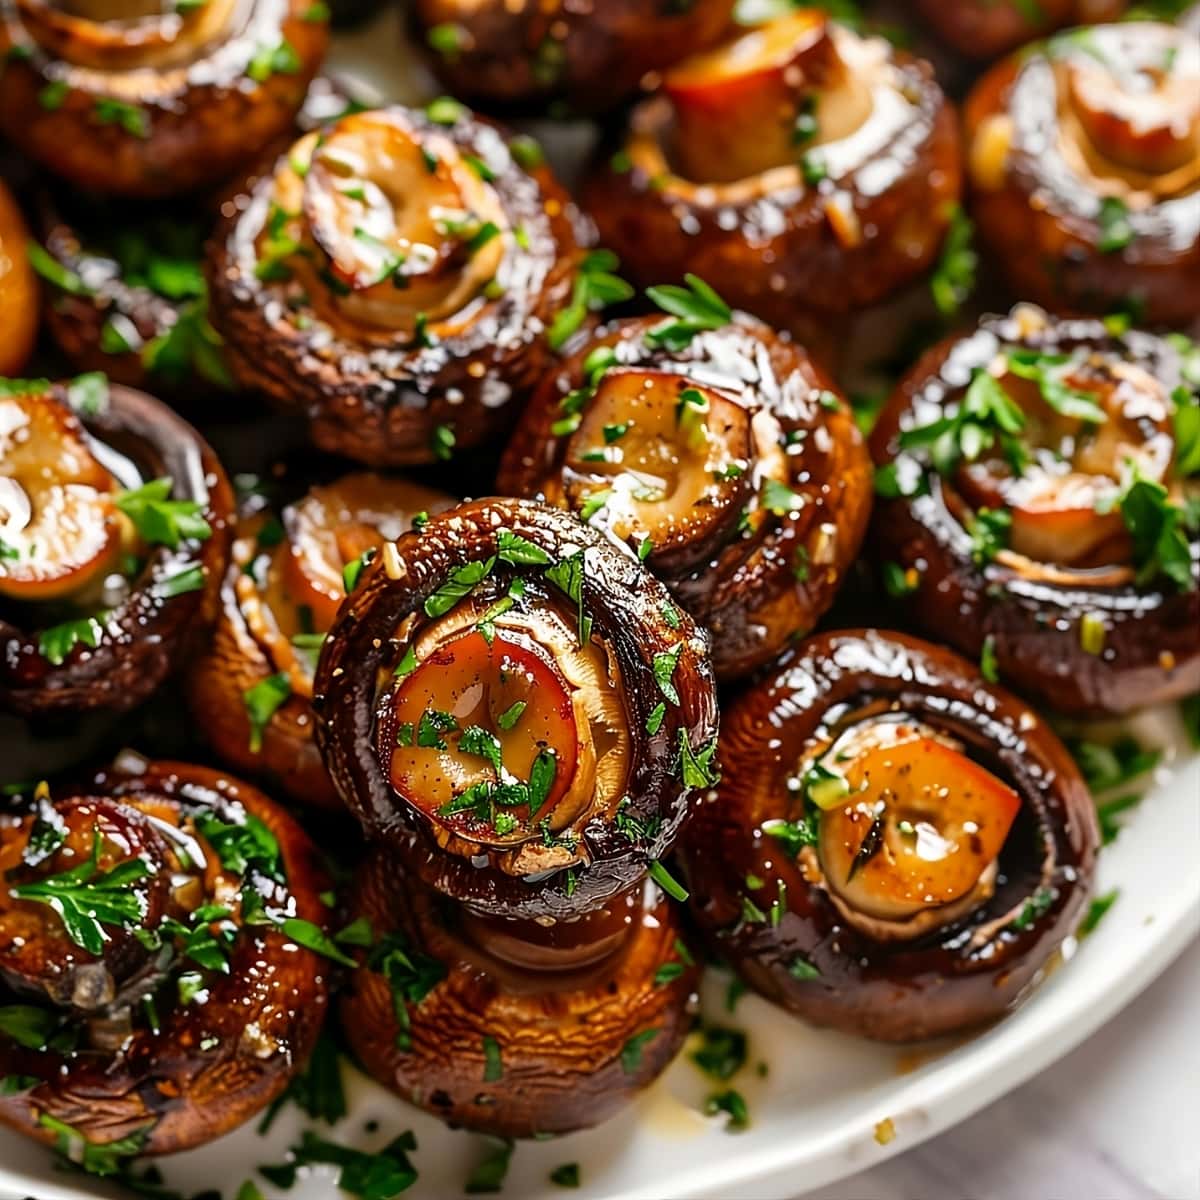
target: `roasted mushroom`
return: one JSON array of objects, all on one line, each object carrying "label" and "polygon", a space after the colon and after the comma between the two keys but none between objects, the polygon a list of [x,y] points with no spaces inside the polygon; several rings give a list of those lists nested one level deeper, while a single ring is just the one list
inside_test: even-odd
[{"label": "roasted mushroom", "polygon": [[241,382],[306,415],[318,447],[377,466],[429,462],[498,435],[514,417],[515,404],[547,370],[551,356],[545,329],[571,294],[577,255],[569,201],[540,160],[522,170],[501,132],[448,99],[424,111],[395,108],[347,116],[323,131],[303,137],[245,197],[226,205],[209,260],[212,319],[226,341],[232,368]]},{"label": "roasted mushroom", "polygon": [[1196,317],[1200,280],[1200,39],[1167,23],[1133,22],[1067,33],[999,64],[985,75],[967,101],[965,113],[974,214],[982,237],[1019,295],[1058,311],[1104,313],[1119,310],[1151,323],[1184,323]]},{"label": "roasted mushroom", "polygon": [[956,0],[951,5],[939,0],[915,0],[914,6],[923,18],[947,44],[959,53],[974,59],[991,59],[1055,29],[1116,20],[1128,5],[1126,0]]},{"label": "roasted mushroom", "polygon": [[870,460],[847,406],[803,350],[751,317],[735,315],[696,278],[689,290],[651,289],[667,306],[696,315],[701,304],[710,309],[706,328],[688,327],[685,318],[639,318],[614,322],[597,330],[536,393],[504,455],[498,481],[499,490],[560,505],[629,547],[670,588],[677,601],[712,634],[714,667],[721,680],[741,676],[775,657],[791,637],[808,632],[830,604],[865,534],[871,499]]},{"label": "roasted mushroom", "polygon": [[0,1092],[0,1121],[92,1168],[135,1154],[163,1154],[202,1145],[242,1124],[281,1093],[313,1048],[327,1006],[327,965],[308,948],[321,938],[326,910],[319,897],[325,885],[314,847],[298,825],[260,792],[209,769],[171,762],[150,762],[127,753],[117,765],[52,799],[46,788],[0,813],[0,989],[0,1073],[10,1085]]},{"label": "roasted mushroom", "polygon": [[504,1136],[525,1137],[573,1131],[605,1121],[662,1072],[677,1053],[692,1023],[689,1004],[700,970],[683,940],[676,907],[647,879],[584,915],[548,924],[483,917],[453,905],[419,882],[398,853],[378,848],[356,874],[353,914],[368,920],[377,939],[339,1004],[342,1027],[361,1064],[386,1086],[451,1123]]},{"label": "roasted mushroom", "polygon": [[412,8],[414,26],[433,52],[433,67],[454,94],[486,104],[523,105],[563,96],[575,109],[592,110],[610,107],[635,91],[644,76],[715,42],[729,26],[735,0],[604,0],[603,5],[503,0],[419,0]]},{"label": "roasted mushroom", "polygon": [[701,789],[715,782],[715,695],[705,636],[638,562],[561,510],[518,500],[484,500],[447,510],[381,550],[341,608],[322,649],[314,690],[318,746],[342,799],[380,844],[358,877],[352,908],[376,933],[342,1009],[344,1028],[367,1070],[399,1093],[455,1122],[512,1136],[565,1131],[601,1121],[664,1068],[687,1033],[686,1007],[696,976],[663,890],[683,895],[659,860],[673,844]]},{"label": "roasted mushroom", "polygon": [[212,639],[187,672],[187,696],[198,727],[222,759],[239,769],[265,773],[291,796],[304,803],[341,808],[313,743],[311,703],[313,676],[320,647],[346,592],[381,540],[400,537],[415,521],[454,503],[447,495],[412,483],[364,473],[316,486],[278,516],[262,503],[248,509],[238,524],[229,567],[222,584],[218,622]]},{"label": "roasted mushroom", "polygon": [[985,683],[971,665],[947,651],[902,635],[869,630],[823,634],[790,651],[773,678],[746,691],[725,709],[720,743],[726,776],[685,833],[683,850],[695,916],[719,955],[767,997],[810,1020],[885,1041],[917,1040],[966,1028],[999,1017],[1022,997],[1078,922],[1091,885],[1098,836],[1093,804],[1083,780],[1056,735],[1018,699]]},{"label": "roasted mushroom", "polygon": [[23,368],[33,348],[37,327],[37,284],[25,249],[29,240],[22,216],[14,198],[0,179],[0,376],[15,374]]},{"label": "roasted mushroom", "polygon": [[101,0],[97,3],[55,3],[50,0],[3,0],[0,10],[0,130],[26,154],[76,186],[97,192],[133,196],[167,196],[206,186],[234,173],[289,128],[324,53],[327,40],[327,10],[306,0],[217,0],[180,7],[171,0]]},{"label": "roasted mushroom", "polygon": [[901,383],[875,429],[872,446],[878,465],[875,533],[896,593],[909,595],[912,613],[923,629],[987,664],[1010,686],[1058,710],[1082,713],[1122,712],[1200,691],[1200,512],[1196,474],[1200,469],[1200,359],[1186,338],[1110,332],[1100,321],[1055,319],[1029,305],[1004,318],[986,318],[973,333],[950,338],[923,357]]},{"label": "roasted mushroom", "polygon": [[562,510],[519,500],[484,500],[450,508],[381,550],[342,606],[322,648],[314,688],[317,744],[342,799],[373,837],[403,851],[412,870],[438,891],[485,914],[517,919],[569,919],[630,890],[673,843],[700,787],[712,776],[717,714],[706,637],[636,560]]},{"label": "roasted mushroom", "polygon": [[623,149],[598,164],[584,187],[583,201],[602,237],[641,283],[678,279],[688,269],[706,280],[731,302],[782,328],[798,328],[801,317],[846,315],[883,298],[926,270],[938,253],[959,195],[960,171],[955,119],[928,65],[892,48],[883,38],[856,35],[816,10],[801,10],[668,70],[660,93],[635,108]]},{"label": "roasted mushroom", "polygon": [[214,616],[216,592],[227,561],[232,495],[218,461],[196,432],[159,401],[92,375],[69,384],[0,380],[0,706],[27,717],[95,709],[124,711],[143,701],[176,665],[189,643]]}]

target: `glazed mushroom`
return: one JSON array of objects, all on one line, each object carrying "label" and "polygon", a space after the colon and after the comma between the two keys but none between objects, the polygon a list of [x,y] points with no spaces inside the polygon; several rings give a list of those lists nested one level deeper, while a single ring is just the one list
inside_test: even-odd
[{"label": "glazed mushroom", "polygon": [[382,550],[364,572],[323,643],[314,688],[317,744],[339,794],[370,835],[399,849],[426,884],[479,912],[503,918],[566,920],[630,890],[671,847],[700,787],[715,773],[715,694],[706,637],[637,561],[563,511],[518,499],[469,502],[437,515]]},{"label": "glazed mushroom", "polygon": [[417,880],[400,855],[378,847],[357,874],[352,913],[369,921],[377,940],[339,1002],[342,1028],[360,1063],[386,1086],[452,1124],[513,1138],[563,1133],[595,1125],[613,1115],[662,1072],[678,1052],[692,1024],[690,1000],[699,980],[697,961],[682,940],[678,909],[648,879],[585,915],[551,924],[482,918],[465,908],[455,909]]},{"label": "glazed mushroom", "polygon": [[934,0],[914,0],[921,16],[949,46],[959,53],[974,59],[990,59],[1014,49],[1039,36],[1056,29],[1116,20],[1127,7],[1127,0],[1012,0],[960,0],[950,5]]},{"label": "glazed mushroom", "polygon": [[1023,997],[1080,919],[1091,885],[1098,835],[1090,792],[1053,731],[1015,697],[985,683],[971,665],[949,652],[899,634],[867,630],[829,633],[811,639],[786,655],[774,677],[745,691],[725,710],[721,740],[725,776],[717,793],[703,802],[683,844],[693,914],[718,954],[765,996],[809,1020],[884,1041],[916,1040],[969,1028],[1001,1016]]},{"label": "glazed mushroom", "polygon": [[[499,490],[560,505],[628,547],[669,587],[676,600],[712,634],[714,668],[722,681],[746,674],[776,656],[792,637],[809,631],[832,601],[865,533],[871,502],[870,461],[849,409],[803,350],[751,317],[735,315],[697,279],[690,286],[691,305],[709,304],[709,327],[689,332],[682,318],[640,318],[618,321],[595,331],[536,393],[501,462]],[[670,306],[689,293],[666,287],[651,292]]]},{"label": "glazed mushroom", "polygon": [[453,504],[449,496],[406,481],[361,472],[315,487],[277,515],[261,501],[246,511],[237,526],[229,567],[221,587],[219,616],[212,640],[190,666],[185,686],[197,727],[224,761],[241,770],[266,774],[290,796],[306,804],[341,808],[313,743],[311,702],[314,672],[321,645],[347,589],[381,540],[396,538],[422,519]]},{"label": "glazed mushroom", "polygon": [[102,376],[83,376],[71,384],[6,380],[0,383],[0,706],[29,718],[95,709],[122,712],[140,703],[163,681],[213,616],[217,588],[227,560],[233,495],[214,454],[193,429],[153,397],[121,387],[108,388]]},{"label": "glazed mushroom", "polygon": [[683,1041],[695,971],[664,892],[684,895],[660,860],[675,841],[701,790],[715,783],[716,702],[705,637],[636,560],[558,509],[518,500],[483,500],[450,508],[381,550],[341,608],[321,654],[314,691],[318,746],[340,795],[379,846],[357,877],[352,911],[369,922],[375,937],[342,1008],[343,1027],[367,1070],[394,1090],[454,1122],[511,1136],[563,1132],[601,1121],[662,1070]]},{"label": "glazed mushroom", "polygon": [[[158,383],[171,387],[173,396],[194,399],[234,387],[219,338],[208,319],[206,286],[202,267],[203,245],[215,221],[218,201],[213,197],[173,204],[168,212],[160,201],[138,205],[79,193],[45,184],[37,190],[36,215],[41,248],[34,251],[33,265],[42,278],[47,325],[59,348],[78,372],[101,370],[113,381],[137,388]],[[360,106],[342,82],[320,76],[313,81],[287,140],[298,130],[308,132]]]},{"label": "glazed mushroom", "polygon": [[37,331],[37,284],[25,249],[29,239],[22,216],[15,200],[8,188],[0,180],[0,376],[15,374],[23,368],[32,351]]},{"label": "glazed mushroom", "polygon": [[0,1121],[90,1167],[131,1156],[171,1153],[207,1143],[245,1122],[282,1092],[312,1050],[326,1009],[328,964],[305,946],[317,939],[327,912],[318,895],[326,885],[314,847],[298,825],[260,792],[214,771],[180,763],[147,761],[127,753],[116,766],[52,797],[42,784],[35,798],[15,802],[0,818],[0,1011],[9,1017],[0,1036],[0,1075],[17,1085],[0,1095]]},{"label": "glazed mushroom", "polygon": [[983,657],[1007,684],[1057,710],[1080,713],[1124,712],[1200,690],[1200,546],[1196,473],[1200,468],[1195,351],[1183,338],[1164,339],[1135,331],[1117,335],[1095,320],[1058,320],[1025,305],[1006,318],[986,318],[975,332],[948,339],[923,357],[901,383],[875,429],[872,446],[878,465],[875,533],[896,593],[907,594],[916,622],[971,657]]},{"label": "glazed mushroom", "polygon": [[324,53],[328,35],[325,10],[304,0],[252,0],[245,4],[215,0],[181,9],[165,0],[104,0],[95,4],[57,4],[47,0],[5,0],[0,9],[0,60],[7,60],[0,78],[0,129],[25,154],[79,188],[127,196],[168,196],[207,186],[234,173],[290,127]]},{"label": "glazed mushroom", "polygon": [[605,4],[584,6],[559,3],[513,3],[507,0],[421,0],[411,10],[418,36],[432,49],[434,69],[453,93],[483,104],[526,105],[562,96],[576,109],[593,110],[611,107],[636,90],[642,77],[715,42],[729,26],[734,0],[651,0],[606,0]]},{"label": "glazed mushroom", "polygon": [[731,302],[782,328],[798,328],[802,317],[844,316],[882,299],[922,273],[937,255],[958,199],[960,172],[955,120],[928,65],[891,48],[883,38],[859,36],[812,9],[796,12],[667,71],[660,92],[634,109],[622,149],[597,164],[584,188],[583,203],[599,228],[601,241],[616,252],[641,283],[679,279],[687,269],[702,277]]},{"label": "glazed mushroom", "polygon": [[1200,281],[1200,42],[1189,33],[1168,24],[1133,22],[1060,35],[1037,48],[996,65],[977,85],[965,107],[974,214],[980,233],[1018,294],[1057,311],[1101,314],[1119,310],[1151,323],[1184,323],[1195,318]]},{"label": "glazed mushroom", "polygon": [[227,342],[232,367],[240,382],[307,416],[315,445],[376,466],[434,461],[498,435],[513,420],[515,404],[547,370],[551,356],[545,329],[571,296],[577,255],[569,202],[540,160],[526,171],[518,165],[502,132],[444,99],[424,111],[395,108],[352,115],[301,139],[243,199],[227,204],[209,262],[213,320]]}]

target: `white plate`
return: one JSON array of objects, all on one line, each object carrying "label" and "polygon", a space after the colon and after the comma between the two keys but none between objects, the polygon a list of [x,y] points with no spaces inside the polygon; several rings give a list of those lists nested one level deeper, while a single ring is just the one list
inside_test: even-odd
[{"label": "white plate", "polygon": [[[1174,711],[1140,716],[1131,725],[1144,741],[1169,747],[1152,789],[1117,841],[1101,855],[1097,895],[1118,887],[1119,898],[1095,933],[1069,954],[1016,1013],[972,1038],[907,1050],[881,1046],[807,1026],[754,996],[743,996],[732,1018],[722,1010],[726,979],[714,973],[705,989],[705,1016],[747,1032],[750,1050],[747,1068],[733,1082],[750,1104],[751,1128],[734,1135],[699,1111],[712,1084],[683,1056],[636,1106],[598,1130],[516,1148],[503,1192],[521,1200],[548,1200],[572,1195],[613,1200],[683,1200],[691,1197],[785,1199],[869,1167],[959,1122],[1066,1054],[1137,995],[1200,930],[1200,758],[1183,750],[1182,730]],[[335,1129],[316,1127],[322,1136],[364,1149],[379,1149],[405,1128],[415,1131],[420,1147],[412,1157],[421,1177],[406,1197],[423,1200],[459,1195],[471,1166],[489,1151],[485,1139],[451,1130],[393,1097],[346,1065],[352,1115]],[[200,1150],[158,1162],[169,1184],[185,1193],[217,1187],[231,1200],[244,1180],[252,1177],[269,1200],[332,1200],[337,1168],[306,1168],[293,1190],[279,1193],[255,1173],[258,1165],[282,1162],[304,1124],[290,1105],[264,1139],[249,1126]],[[429,78],[402,45],[393,15],[364,31],[340,38],[331,64],[399,100],[428,96]],[[52,1200],[124,1195],[97,1180],[62,1173],[47,1150],[0,1131],[0,1195]],[[580,1164],[583,1187],[570,1193],[549,1183],[549,1171],[569,1161]],[[894,1127],[894,1139],[882,1145],[876,1133],[883,1121]]]}]

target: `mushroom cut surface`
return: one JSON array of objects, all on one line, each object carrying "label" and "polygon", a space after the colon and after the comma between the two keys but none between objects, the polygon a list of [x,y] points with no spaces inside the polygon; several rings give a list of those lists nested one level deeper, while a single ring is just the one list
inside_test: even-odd
[{"label": "mushroom cut surface", "polygon": [[25,154],[76,187],[124,196],[169,197],[214,184],[244,167],[290,127],[323,56],[328,38],[328,14],[304,0],[214,0],[180,7],[168,0],[101,0],[97,3],[63,4],[48,0],[5,0],[0,7],[0,58],[7,61],[0,79],[0,129]]},{"label": "mushroom cut surface", "polygon": [[453,503],[450,496],[407,481],[362,471],[316,485],[278,510],[258,495],[245,504],[235,530],[230,563],[221,585],[218,619],[212,639],[189,667],[185,690],[198,727],[221,759],[242,770],[265,774],[299,802],[329,808],[341,808],[313,741],[313,676],[324,639],[345,596],[382,540],[395,538]]},{"label": "mushroom cut surface", "polygon": [[614,322],[581,339],[561,370],[543,381],[505,453],[498,480],[501,490],[557,504],[625,546],[664,582],[679,603],[712,634],[714,666],[722,680],[744,675],[775,657],[792,637],[811,629],[830,604],[861,544],[871,504],[870,465],[861,436],[844,401],[802,348],[751,317],[735,313],[702,281],[690,275],[688,287],[650,289],[668,312],[687,309],[693,317],[636,318]]},{"label": "mushroom cut surface", "polygon": [[0,820],[0,1009],[8,1018],[0,1035],[0,1073],[19,1084],[0,1095],[0,1122],[85,1161],[176,1152],[202,1145],[243,1124],[283,1091],[313,1048],[326,1008],[330,965],[309,949],[327,918],[319,894],[326,885],[314,847],[298,825],[260,792],[207,768],[146,760],[126,751],[117,764],[74,786],[51,791],[44,785],[11,801]]},{"label": "mushroom cut surface", "polygon": [[1123,311],[1151,323],[1183,324],[1195,317],[1200,285],[1200,39],[1187,30],[1166,23],[1130,22],[1059,35],[993,67],[974,88],[964,108],[973,214],[981,236],[1018,295],[1063,313]]},{"label": "mushroom cut surface", "polygon": [[1182,697],[1200,688],[1200,449],[1195,350],[1186,338],[1130,331],[1115,334],[1099,321],[1055,319],[1028,305],[931,349],[903,379],[872,434],[877,470],[876,542],[917,623],[973,658],[984,659],[1008,685],[1059,710],[1078,713],[1121,712]]},{"label": "mushroom cut surface", "polygon": [[751,30],[664,73],[659,91],[633,109],[619,150],[597,160],[581,196],[602,237],[641,284],[675,279],[694,271],[734,304],[782,328],[811,332],[883,299],[921,274],[937,256],[961,190],[955,117],[927,64],[893,48],[884,38],[854,33],[816,9],[802,9]]},{"label": "mushroom cut surface", "polygon": [[228,481],[210,448],[190,426],[152,396],[108,384],[102,375],[85,375],[68,384],[0,379],[0,705],[26,717],[97,709],[124,711],[146,698],[176,666],[211,619],[217,584],[227,561],[233,500]]},{"label": "mushroom cut surface", "polygon": [[376,466],[433,462],[485,441],[507,428],[518,404],[552,361],[547,329],[571,296],[578,257],[571,203],[539,159],[523,170],[503,132],[446,97],[422,111],[397,108],[351,114],[298,141],[247,193],[226,204],[209,263],[212,320],[224,338],[237,380],[306,418],[316,446]]},{"label": "mushroom cut surface", "polygon": [[721,739],[725,776],[718,790],[704,801],[684,840],[683,855],[694,914],[715,951],[766,997],[815,1022],[886,1041],[917,1040],[979,1025],[1000,1016],[1023,997],[1080,918],[1089,893],[1099,837],[1091,797],[1073,762],[1053,731],[1016,698],[985,682],[973,666],[949,652],[903,635],[867,630],[823,634],[802,643],[783,658],[776,673],[746,689],[726,710]]},{"label": "mushroom cut surface", "polygon": [[317,743],[339,794],[370,834],[405,853],[413,871],[434,889],[483,913],[507,917],[569,919],[629,890],[672,845],[700,790],[715,779],[716,702],[707,638],[636,559],[558,509],[519,500],[484,500],[453,507],[380,550],[342,606],[323,646],[314,685]]}]

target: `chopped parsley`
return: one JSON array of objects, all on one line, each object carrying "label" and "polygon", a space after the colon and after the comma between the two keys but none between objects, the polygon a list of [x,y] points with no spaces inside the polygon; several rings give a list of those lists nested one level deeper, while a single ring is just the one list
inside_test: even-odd
[{"label": "chopped parsley", "polygon": [[1119,889],[1114,889],[1093,900],[1077,930],[1077,937],[1081,939],[1092,933],[1116,901],[1119,895]]},{"label": "chopped parsley", "polygon": [[551,323],[547,335],[550,346],[556,350],[560,349],[572,335],[578,331],[590,311],[597,311],[608,305],[624,302],[634,295],[633,287],[614,273],[619,267],[619,258],[609,250],[599,249],[588,253],[580,264],[573,286],[571,300],[555,317]]},{"label": "chopped parsley", "polygon": [[243,693],[243,702],[250,725],[249,748],[252,753],[261,753],[264,732],[274,714],[291,696],[291,681],[287,672],[279,672],[265,678]]},{"label": "chopped parsley", "polygon": [[649,1028],[634,1035],[627,1040],[620,1052],[620,1061],[623,1072],[628,1075],[636,1074],[641,1067],[644,1048],[652,1041],[658,1037],[661,1031],[657,1028]]},{"label": "chopped parsley", "polygon": [[114,504],[133,524],[142,540],[151,545],[162,545],[176,550],[183,540],[205,541],[212,536],[212,529],[203,515],[203,506],[197,501],[168,499],[175,484],[170,477],[161,477],[148,482],[137,488],[119,493],[114,497]]},{"label": "chopped parsley", "polygon": [[690,273],[684,276],[687,287],[664,285],[646,289],[646,296],[671,317],[648,331],[645,339],[648,345],[677,351],[687,347],[697,333],[722,328],[732,320],[732,313],[728,304],[704,281],[695,275]]},{"label": "chopped parsley", "polygon": [[701,1044],[690,1055],[691,1060],[710,1077],[722,1081],[728,1081],[745,1065],[747,1054],[747,1038],[743,1032],[727,1027],[705,1024],[701,1031]]},{"label": "chopped parsley", "polygon": [[110,613],[105,612],[59,624],[40,631],[38,638],[39,654],[53,666],[62,665],[70,653],[79,645],[94,649],[99,648]]},{"label": "chopped parsley", "polygon": [[954,317],[974,290],[979,259],[973,245],[974,225],[960,205],[954,205],[938,263],[930,277],[929,286],[935,305],[943,317]]}]

